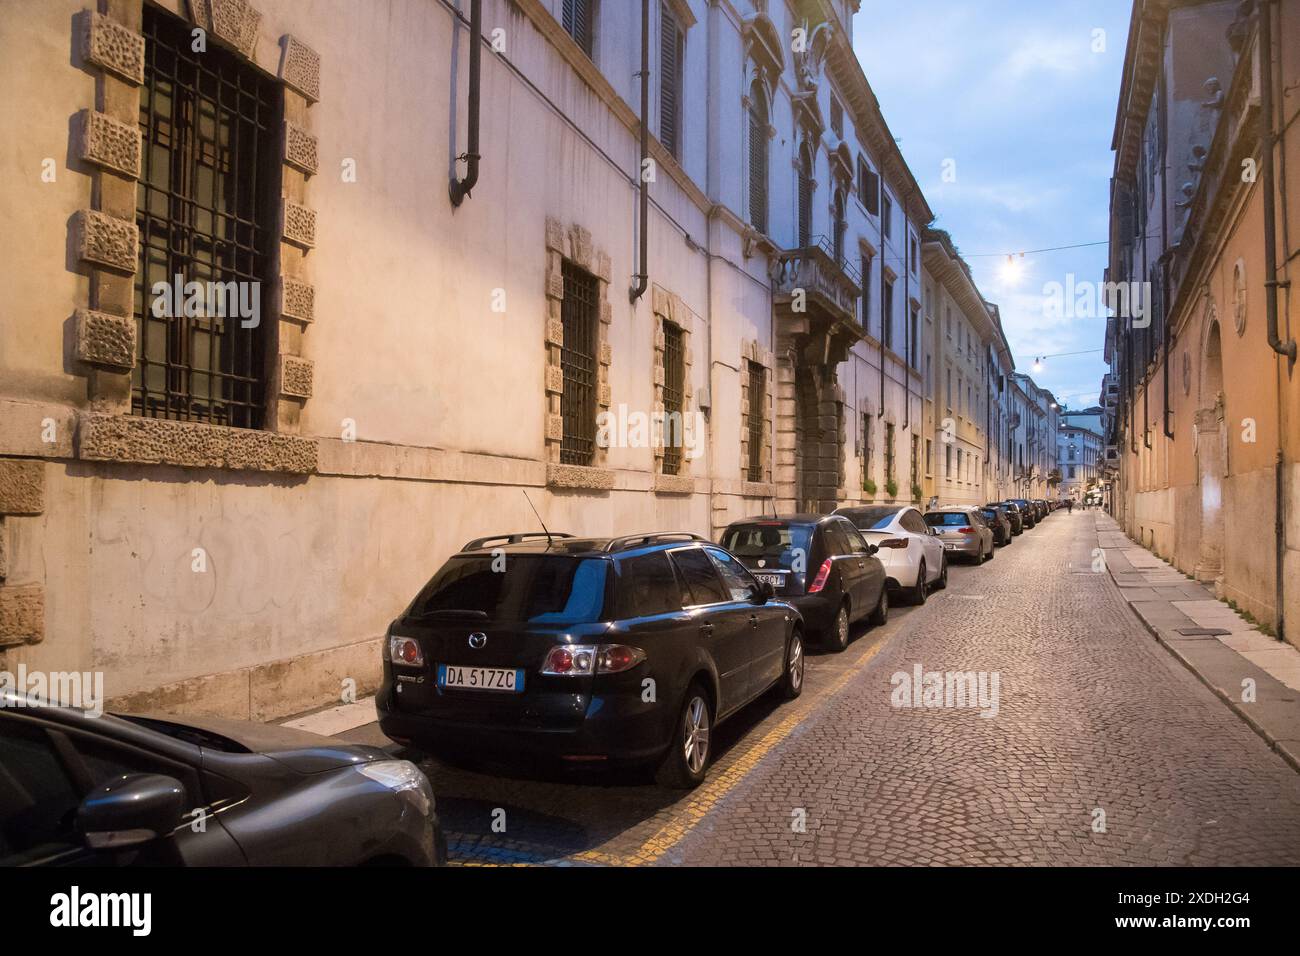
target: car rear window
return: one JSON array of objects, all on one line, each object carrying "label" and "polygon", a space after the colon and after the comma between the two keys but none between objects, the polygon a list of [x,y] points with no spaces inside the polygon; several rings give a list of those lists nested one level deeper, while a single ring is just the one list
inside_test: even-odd
[{"label": "car rear window", "polygon": [[802,557],[803,563],[807,561],[813,529],[811,525],[757,522],[757,523],[731,526],[725,531],[721,544],[726,550],[742,560],[760,558],[774,562],[780,568],[791,569],[797,557]]},{"label": "car rear window", "polygon": [[882,529],[890,523],[898,512],[899,508],[889,508],[867,508],[844,513],[845,517],[853,523],[855,527],[861,530],[875,530]]},{"label": "car rear window", "polygon": [[969,523],[969,517],[963,512],[938,512],[926,514],[924,518],[927,525],[934,527],[939,526],[962,526]]},{"label": "car rear window", "polygon": [[410,616],[417,619],[461,614],[497,621],[570,624],[595,622],[602,619],[605,602],[608,561],[596,558],[578,558],[568,556],[500,553],[496,555],[457,556],[449,560],[422,590],[411,606]]}]

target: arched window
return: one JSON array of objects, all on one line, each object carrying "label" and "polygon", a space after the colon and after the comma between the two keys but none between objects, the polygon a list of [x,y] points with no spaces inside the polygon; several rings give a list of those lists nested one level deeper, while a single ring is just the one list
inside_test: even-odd
[{"label": "arched window", "polygon": [[798,170],[798,248],[805,248],[810,244],[812,228],[813,170],[812,151],[806,141],[800,148]]},{"label": "arched window", "polygon": [[749,156],[749,212],[750,224],[761,233],[768,233],[768,107],[766,94],[760,82],[755,81],[751,88],[751,102],[749,110],[748,148]]}]

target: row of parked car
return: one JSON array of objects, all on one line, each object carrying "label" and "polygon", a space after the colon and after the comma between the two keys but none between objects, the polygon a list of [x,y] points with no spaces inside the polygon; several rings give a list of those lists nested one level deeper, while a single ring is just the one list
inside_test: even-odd
[{"label": "row of parked car", "polygon": [[[714,728],[765,692],[795,699],[803,690],[806,641],[843,651],[856,620],[885,624],[893,600],[923,603],[931,590],[946,587],[949,561],[959,555],[979,564],[1050,513],[1048,502],[1016,500],[974,507],[849,506],[829,515],[766,515],[729,524],[716,544],[691,533],[665,532],[614,538],[579,538],[545,531],[475,539],[447,560],[390,626],[383,648],[383,680],[376,701],[382,731],[398,743],[435,752],[488,752],[586,765],[647,764],[667,786],[690,787],[702,782],[713,755]],[[416,765],[384,751],[283,728],[217,718],[94,714],[30,698],[0,688],[0,865],[212,865],[439,864],[447,852],[430,783]]]},{"label": "row of parked car", "polygon": [[854,622],[887,623],[892,600],[922,605],[932,590],[946,587],[950,559],[961,557],[980,564],[1051,512],[1051,503],[1019,499],[972,507],[920,509],[903,505],[853,506],[827,514],[764,515],[731,523],[716,543],[689,532],[663,532],[594,539],[543,530],[471,540],[446,562],[391,625],[384,647],[383,681],[376,700],[381,728],[393,741],[445,755],[496,753],[585,765],[638,764],[653,766],[662,784],[690,788],[702,782],[713,754],[714,728],[767,691],[792,699],[802,693],[806,646],[814,640],[836,652],[847,648]]}]

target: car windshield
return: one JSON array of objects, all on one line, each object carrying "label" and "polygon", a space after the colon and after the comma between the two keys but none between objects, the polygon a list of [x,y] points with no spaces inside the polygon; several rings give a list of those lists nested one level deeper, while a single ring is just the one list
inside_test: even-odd
[{"label": "car windshield", "polygon": [[721,543],[725,549],[742,560],[759,559],[771,560],[780,568],[791,569],[797,557],[801,555],[806,562],[809,551],[813,526],[773,521],[730,526],[724,534]]},{"label": "car windshield", "polygon": [[900,508],[890,507],[874,507],[857,509],[843,513],[859,530],[879,530],[885,528],[899,512]]},{"label": "car windshield", "polygon": [[942,526],[961,526],[969,523],[969,518],[964,512],[937,512],[926,514],[924,517],[927,524],[933,527]]},{"label": "car windshield", "polygon": [[578,558],[568,556],[500,553],[496,555],[457,556],[448,561],[424,588],[411,606],[410,615],[414,619],[461,616],[485,618],[496,621],[567,624],[588,623],[600,620],[605,601],[607,562],[597,558]]}]

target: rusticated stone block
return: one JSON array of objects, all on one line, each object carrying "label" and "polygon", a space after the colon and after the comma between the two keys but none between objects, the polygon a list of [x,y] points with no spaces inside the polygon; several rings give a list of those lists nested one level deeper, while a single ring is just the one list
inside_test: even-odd
[{"label": "rusticated stone block", "polygon": [[80,260],[127,273],[134,273],[138,263],[138,229],[135,222],[115,218],[93,210],[81,210],[76,213],[73,222],[77,255]]},{"label": "rusticated stone block", "polygon": [[612,304],[607,301],[600,302],[600,321],[604,324],[612,324]]},{"label": "rusticated stone block", "polygon": [[564,330],[562,320],[556,319],[551,319],[547,321],[546,330],[546,344],[551,345],[562,346],[564,342]]},{"label": "rusticated stone block", "polygon": [[137,327],[134,318],[119,316],[101,312],[79,309],[76,313],[76,359],[94,366],[123,371],[131,371],[135,366],[137,347]]},{"label": "rusticated stone block", "polygon": [[564,377],[562,368],[558,366],[547,366],[545,373],[545,382],[547,393],[561,394],[564,390]]},{"label": "rusticated stone block", "polygon": [[549,463],[547,467],[547,485],[553,487],[597,491],[611,490],[614,485],[614,472],[608,469],[562,464]]},{"label": "rusticated stone block", "polygon": [[554,251],[562,254],[564,250],[564,231],[562,225],[559,220],[553,217],[547,217],[546,222],[546,246],[549,251]]},{"label": "rusticated stone block", "polygon": [[598,403],[601,407],[608,408],[612,402],[612,398],[611,387],[607,384],[601,383],[598,387]]},{"label": "rusticated stone block", "polygon": [[291,35],[287,35],[282,39],[283,47],[280,69],[280,78],[290,87],[305,97],[311,104],[319,101],[320,67],[320,58],[317,52]]},{"label": "rusticated stone block", "polygon": [[44,462],[39,460],[0,458],[0,515],[40,515],[44,510]]},{"label": "rusticated stone block", "polygon": [[685,495],[692,494],[695,489],[694,480],[690,476],[682,475],[666,475],[660,474],[655,476],[653,489],[656,494]]},{"label": "rusticated stone block", "polygon": [[601,343],[599,347],[599,365],[609,366],[612,362],[612,346],[608,343]]},{"label": "rusticated stone block", "polygon": [[216,36],[237,49],[250,60],[254,57],[256,39],[262,16],[247,0],[207,0],[206,5],[210,14],[210,29]]},{"label": "rusticated stone block", "polygon": [[145,37],[98,13],[89,10],[83,20],[82,35],[82,57],[86,62],[101,68],[135,85],[142,85],[144,80]]},{"label": "rusticated stone block", "polygon": [[206,30],[212,30],[211,0],[189,0],[190,18],[197,25]]},{"label": "rusticated stone block", "polygon": [[570,231],[570,258],[581,268],[591,271],[593,252],[591,235],[590,231],[575,224]]},{"label": "rusticated stone block", "polygon": [[546,422],[546,440],[551,441],[562,441],[563,435],[563,419],[561,415],[548,415]]},{"label": "rusticated stone block", "polygon": [[318,142],[317,137],[300,127],[286,120],[284,124],[284,162],[310,175],[318,172]]},{"label": "rusticated stone block", "polygon": [[314,321],[314,285],[283,275],[279,281],[279,311],[281,316],[309,323]]},{"label": "rusticated stone block", "polygon": [[282,235],[284,240],[305,249],[314,248],[316,240],[316,212],[307,207],[283,197],[282,202]]},{"label": "rusticated stone block", "polygon": [[44,588],[39,585],[0,587],[0,647],[21,645],[40,642],[44,635]]},{"label": "rusticated stone block", "polygon": [[96,110],[86,109],[79,113],[77,153],[81,160],[138,179],[141,163],[142,137],[140,126],[122,123]]},{"label": "rusticated stone block", "polygon": [[598,251],[595,256],[594,273],[598,278],[607,283],[611,281],[612,271],[611,257],[605,251]]},{"label": "rusticated stone block", "polygon": [[563,278],[561,274],[557,272],[548,272],[546,279],[546,295],[550,298],[558,300],[563,298],[564,294],[564,287]]},{"label": "rusticated stone block", "polygon": [[79,431],[79,454],[82,459],[123,463],[160,464],[199,468],[223,468],[301,474],[314,473],[317,467],[317,443],[311,439],[256,430],[130,416],[88,414],[81,417]]},{"label": "rusticated stone block", "polygon": [[9,559],[8,540],[8,530],[4,516],[0,516],[0,582],[4,581],[8,576]]},{"label": "rusticated stone block", "polygon": [[283,353],[280,357],[280,394],[285,397],[306,399],[311,397],[314,364],[309,360]]}]

